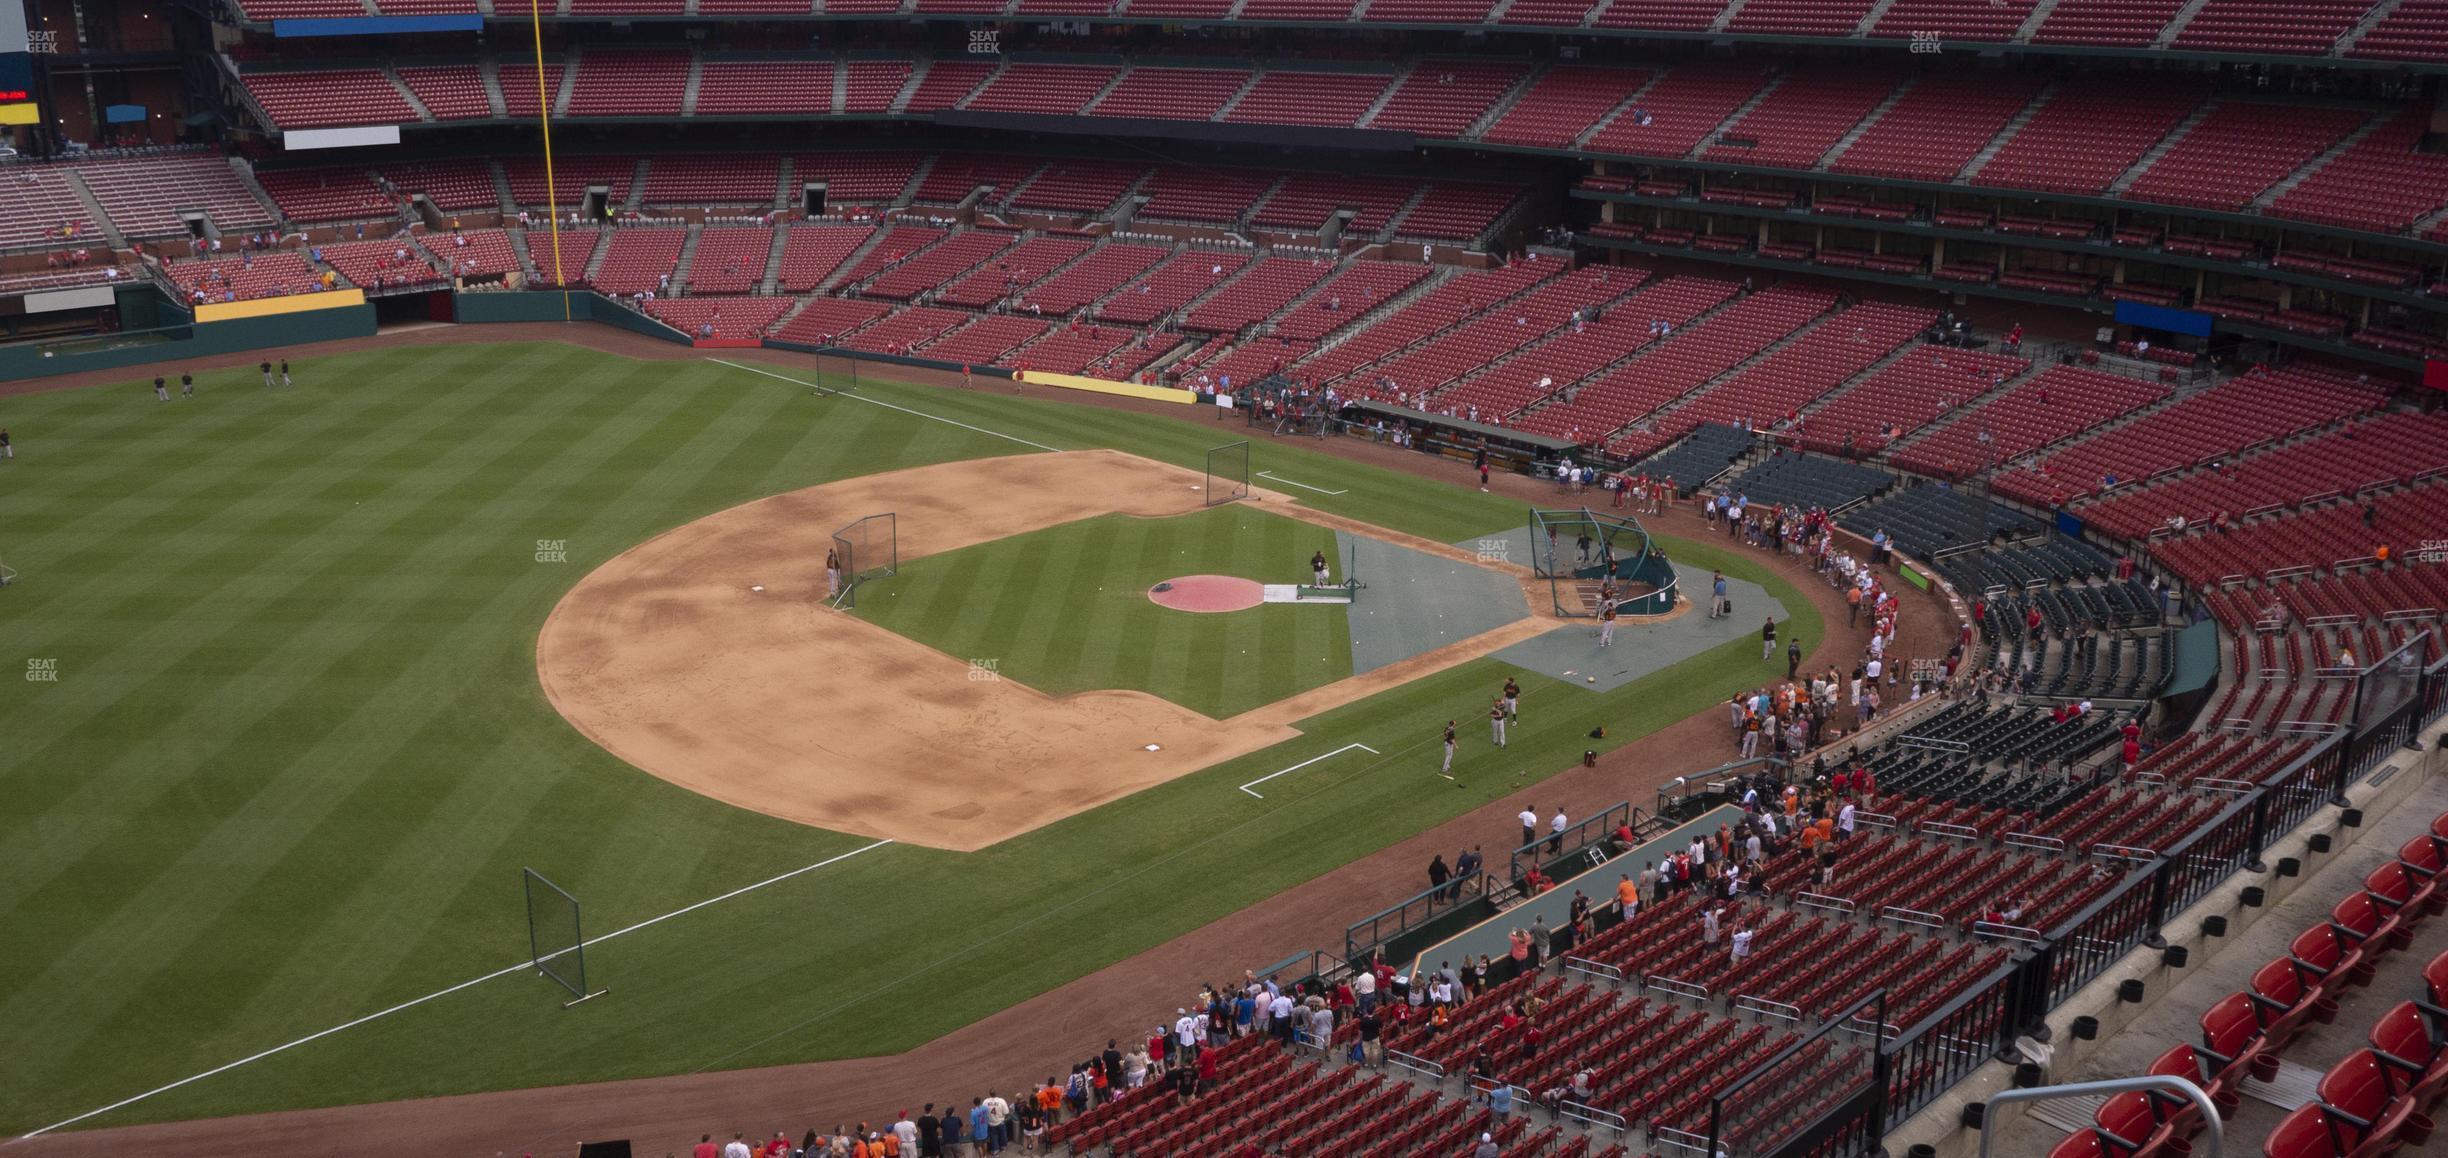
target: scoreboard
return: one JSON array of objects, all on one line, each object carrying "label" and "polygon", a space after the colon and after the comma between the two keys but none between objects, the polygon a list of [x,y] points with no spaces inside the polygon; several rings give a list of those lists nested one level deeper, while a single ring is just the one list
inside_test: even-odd
[{"label": "scoreboard", "polygon": [[33,124],[40,122],[33,92],[33,71],[27,7],[28,0],[0,0],[0,125]]}]

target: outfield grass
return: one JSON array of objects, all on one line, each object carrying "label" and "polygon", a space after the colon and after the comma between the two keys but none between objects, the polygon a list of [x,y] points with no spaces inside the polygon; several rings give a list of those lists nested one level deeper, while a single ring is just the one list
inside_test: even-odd
[{"label": "outfield grass", "polygon": [[1213,718],[1222,718],[1348,677],[1352,666],[1348,613],[1343,605],[1268,604],[1229,614],[1188,613],[1161,607],[1148,598],[1147,589],[1164,580],[1194,574],[1230,574],[1263,582],[1296,579],[1322,538],[1331,555],[1332,532],[1239,503],[1158,520],[1111,515],[1006,538],[903,564],[897,577],[862,594],[861,616],[956,657],[994,660],[1001,674],[1055,695],[1107,688],[1145,691]]},{"label": "outfield grass", "polygon": [[[299,363],[296,390],[267,393],[243,371],[206,376],[199,400],[163,404],[131,384],[7,399],[19,458],[0,468],[0,550],[26,577],[0,595],[0,668],[55,659],[57,683],[6,680],[0,719],[0,1060],[0,1130],[44,1125],[516,963],[525,952],[518,869],[533,865],[585,899],[589,932],[606,932],[867,844],[715,804],[635,771],[592,746],[554,715],[535,683],[533,638],[550,608],[587,570],[641,538],[748,499],[855,474],[1024,449],[1005,439],[706,363],[639,363],[553,344],[410,347]],[[547,982],[514,973],[120,1110],[95,1125],[899,1051],[1247,905],[1571,764],[1599,721],[1617,744],[1706,707],[1761,669],[1740,641],[1604,696],[1525,677],[1539,723],[1501,754],[1465,746],[1460,791],[1431,778],[1434,729],[1513,670],[1484,659],[1319,717],[1304,738],[1148,791],[974,855],[890,846],[602,944],[587,959],[615,995],[565,1013]],[[1113,446],[1196,468],[1208,447],[1246,434],[1102,409],[862,379],[862,394],[1056,447]],[[1519,505],[1268,440],[1256,465],[1348,494],[1310,496],[1320,508],[1447,542],[1516,525]],[[1807,601],[1739,555],[1667,539],[1676,557],[1764,582],[1819,635]],[[1357,739],[1386,754],[1314,764],[1254,801],[1236,785]]]}]

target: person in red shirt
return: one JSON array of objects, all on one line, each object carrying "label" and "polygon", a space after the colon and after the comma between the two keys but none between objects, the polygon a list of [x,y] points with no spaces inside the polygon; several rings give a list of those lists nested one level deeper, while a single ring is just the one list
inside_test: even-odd
[{"label": "person in red shirt", "polygon": [[719,1158],[720,1147],[711,1141],[710,1134],[701,1136],[701,1141],[692,1148],[692,1158]]}]

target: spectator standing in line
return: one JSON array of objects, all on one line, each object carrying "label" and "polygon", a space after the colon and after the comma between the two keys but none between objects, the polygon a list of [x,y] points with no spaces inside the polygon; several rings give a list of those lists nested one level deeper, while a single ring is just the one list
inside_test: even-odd
[{"label": "spectator standing in line", "polygon": [[926,1103],[915,1123],[917,1138],[917,1152],[920,1158],[942,1158],[941,1124],[935,1114],[935,1103]]},{"label": "spectator standing in line", "polygon": [[744,1141],[744,1134],[736,1132],[734,1138],[723,1147],[722,1158],[751,1158],[751,1150]]},{"label": "spectator standing in line", "polygon": [[969,1136],[973,1153],[981,1155],[991,1153],[991,1141],[989,1131],[989,1115],[983,1098],[973,1097],[968,1117]]},{"label": "spectator standing in line", "polygon": [[892,1131],[895,1136],[899,1153],[906,1155],[915,1155],[919,1153],[917,1125],[911,1120],[908,1110],[904,1109],[899,1112],[896,1122],[892,1125]]},{"label": "spectator standing in line", "polygon": [[721,1147],[711,1141],[710,1134],[701,1135],[701,1142],[692,1148],[691,1158],[719,1158]]},{"label": "spectator standing in line", "polygon": [[1445,899],[1445,889],[1453,875],[1446,864],[1441,854],[1436,854],[1428,868],[1428,876],[1435,899]]},{"label": "spectator standing in line", "polygon": [[1521,826],[1521,839],[1518,847],[1530,846],[1537,840],[1538,815],[1534,804],[1526,803],[1517,818]]},{"label": "spectator standing in line", "polygon": [[995,1091],[991,1091],[982,1106],[985,1110],[988,1129],[988,1153],[998,1153],[1010,1143],[1010,1121],[1012,1106]]},{"label": "spectator standing in line", "polygon": [[1569,825],[1565,811],[1559,808],[1549,823],[1550,837],[1548,844],[1548,851],[1550,855],[1560,854],[1562,841]]},{"label": "spectator standing in line", "polygon": [[956,1102],[947,1101],[940,1119],[940,1126],[942,1153],[949,1158],[959,1155],[964,1141],[965,1122],[958,1110]]}]

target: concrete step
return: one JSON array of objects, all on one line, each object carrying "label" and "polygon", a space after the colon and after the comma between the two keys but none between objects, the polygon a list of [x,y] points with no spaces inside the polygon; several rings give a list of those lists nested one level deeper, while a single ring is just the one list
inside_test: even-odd
[{"label": "concrete step", "polygon": [[2214,109],[2222,102],[2213,97],[2203,103],[2139,158],[2137,162],[2110,184],[2109,191],[2122,194],[2143,173],[2164,156]]},{"label": "concrete step", "polygon": [[2344,55],[2375,27],[2395,12],[2402,0],[2383,0],[2374,5],[2357,24],[2341,37],[2328,54],[2334,57]]},{"label": "concrete step", "polygon": [[1997,135],[1986,145],[1959,171],[1954,180],[1959,183],[1966,182],[1997,155],[2016,134],[2020,132],[2059,91],[2059,82],[2051,81],[2020,111],[2010,119]]},{"label": "concrete step", "polygon": [[2024,22],[2019,26],[2009,39],[2014,42],[2028,42],[2030,37],[2042,26],[2053,12],[2060,0],[2041,0],[2035,6]]},{"label": "concrete step", "polygon": [[[1265,72],[1264,66],[1257,66],[1252,69],[1250,76],[1243,86],[1229,97],[1209,119],[1214,122],[1221,122],[1237,105],[1246,95],[1254,89]],[[1238,11],[1242,0],[1236,0],[1234,11]]]},{"label": "concrete step", "polygon": [[422,121],[433,121],[432,113],[393,67],[385,64],[383,71],[403,100],[415,110]]},{"label": "concrete step", "polygon": [[1867,115],[1843,135],[1835,145],[1823,155],[1812,168],[1825,171],[1871,127],[1891,111],[1917,84],[1917,78],[1911,78],[1901,84]]},{"label": "concrete step", "polygon": [[2280,197],[2300,184],[2310,176],[2336,159],[2373,132],[2390,118],[2389,114],[2383,113],[2373,117],[2314,158],[2257,196],[2252,203],[2257,208],[2266,209]]},{"label": "concrete step", "polygon": [[779,292],[779,276],[782,265],[788,233],[787,225],[777,225],[774,229],[774,240],[769,252],[768,261],[759,283],[758,293],[762,295],[772,295]]},{"label": "concrete step", "polygon": [[1877,0],[1871,8],[1856,25],[1849,35],[1854,38],[1866,37],[1871,29],[1881,20],[1893,4],[1895,0]]},{"label": "concrete step", "polygon": [[[1544,64],[1529,69],[1514,86],[1492,103],[1489,108],[1470,124],[1461,134],[1462,139],[1470,140],[1479,138],[1513,108],[1525,94],[1533,88],[1546,71]],[[1509,7],[1513,0],[1504,0],[1500,8]]]},{"label": "concrete step", "polygon": [[[695,114],[703,74],[702,70],[703,60],[702,55],[692,52],[681,105],[681,117],[689,117]],[[689,7],[693,13],[695,6],[695,0],[689,0]]]},{"label": "concrete step", "polygon": [[2190,22],[2207,5],[2207,0],[2190,0],[2169,22],[2151,44],[2153,48],[2164,49],[2170,46]]},{"label": "concrete step", "polygon": [[1583,146],[1603,132],[1614,120],[1636,107],[1640,99],[1662,79],[1664,70],[1660,70],[1626,98],[1615,108],[1600,118],[1585,132],[1575,139],[1574,144],[1576,148]]},{"label": "concrete step", "polygon": [[97,198],[85,184],[74,168],[64,168],[60,170],[66,177],[68,186],[74,193],[90,218],[102,232],[105,239],[115,251],[128,249],[128,240],[104,210]]},{"label": "concrete step", "polygon": [[671,285],[676,288],[685,287],[702,234],[702,225],[691,225],[686,227],[684,242],[671,274]]}]

